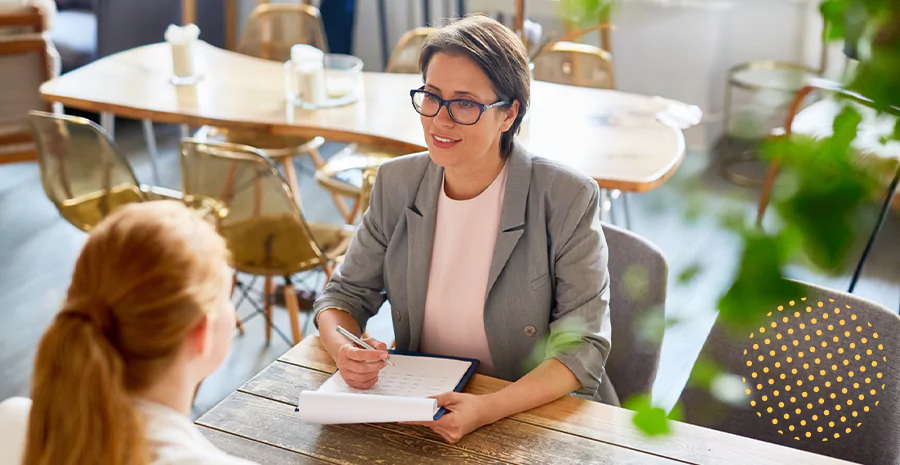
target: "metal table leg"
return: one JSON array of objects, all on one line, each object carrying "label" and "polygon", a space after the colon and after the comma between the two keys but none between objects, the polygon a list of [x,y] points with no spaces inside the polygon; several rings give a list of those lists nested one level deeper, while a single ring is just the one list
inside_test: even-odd
[{"label": "metal table leg", "polygon": [[898,181],[900,181],[900,164],[897,171],[891,182],[880,212],[876,225],[871,234],[868,240],[865,248],[852,277],[848,292],[852,293],[856,286],[861,275],[862,270],[867,259],[870,253],[876,237],[882,228],[889,210],[898,185]]},{"label": "metal table leg", "polygon": [[115,140],[115,133],[114,135],[115,125],[115,115],[107,112],[100,113],[100,124],[103,129],[107,132],[111,139]]},{"label": "metal table leg", "polygon": [[160,179],[158,161],[159,155],[152,121],[145,119],[142,122],[145,139],[148,150],[152,172],[153,180],[155,185],[160,185]]}]

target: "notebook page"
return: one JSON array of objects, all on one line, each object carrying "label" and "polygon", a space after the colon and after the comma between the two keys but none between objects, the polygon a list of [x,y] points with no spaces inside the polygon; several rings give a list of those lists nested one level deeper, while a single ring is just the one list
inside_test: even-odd
[{"label": "notebook page", "polygon": [[391,355],[391,360],[394,366],[387,365],[380,371],[378,382],[371,388],[367,390],[355,389],[346,384],[338,372],[326,381],[317,391],[321,393],[349,393],[373,395],[412,397],[427,397],[453,391],[470,367],[472,362],[449,359],[398,355]]}]

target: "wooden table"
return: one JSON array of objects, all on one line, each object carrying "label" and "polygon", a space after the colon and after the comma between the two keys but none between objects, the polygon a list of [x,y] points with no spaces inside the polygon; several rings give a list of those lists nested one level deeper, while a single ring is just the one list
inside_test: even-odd
[{"label": "wooden table", "polygon": [[[307,338],[197,421],[204,434],[216,445],[232,454],[262,463],[458,464],[463,463],[521,463],[538,464],[597,463],[606,464],[637,463],[664,464],[687,463],[730,464],[814,464],[847,463],[801,451],[681,423],[674,422],[672,435],[655,439],[646,437],[633,426],[630,411],[572,397],[566,397],[544,406],[479,429],[452,446],[426,428],[394,424],[312,425],[300,423],[294,411],[301,390],[317,388],[335,369],[331,358],[320,345],[317,336]],[[497,391],[508,382],[476,374],[465,392],[481,394]]]},{"label": "wooden table", "polygon": [[[41,88],[44,99],[76,108],[168,123],[242,128],[287,135],[314,136],[378,146],[386,150],[409,153],[426,149],[418,114],[410,107],[408,90],[421,86],[420,75],[364,73],[366,91],[362,101],[344,107],[314,111],[298,109],[286,103],[283,64],[222,50],[204,43],[198,49],[207,70],[205,78],[195,86],[170,85],[171,59],[167,44],[148,45],[109,56],[44,84]],[[600,187],[635,192],[648,191],[660,185],[674,173],[684,156],[685,144],[681,129],[661,123],[654,116],[661,103],[649,97],[621,92],[565,86],[535,81],[532,91],[532,108],[519,139],[534,153],[567,164],[597,180]]]}]

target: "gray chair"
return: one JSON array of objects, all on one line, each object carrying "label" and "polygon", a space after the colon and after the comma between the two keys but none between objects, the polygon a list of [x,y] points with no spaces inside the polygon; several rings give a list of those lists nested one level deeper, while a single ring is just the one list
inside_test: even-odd
[{"label": "gray chair", "polygon": [[[646,334],[644,322],[656,321],[661,323],[664,319],[668,266],[664,255],[654,244],[632,232],[609,224],[602,224],[609,250],[609,271],[611,279],[611,303],[612,346],[606,365],[606,372],[601,384],[601,397],[605,403],[615,404],[612,399],[623,401],[635,395],[650,393],[656,374],[661,348],[661,334],[654,335]],[[602,386],[615,388],[612,393]]]},{"label": "gray chair", "polygon": [[760,440],[860,463],[873,464],[900,464],[900,444],[895,440],[900,427],[900,405],[898,401],[900,374],[900,348],[896,336],[900,331],[900,317],[883,306],[846,293],[802,283],[804,294],[771,311],[756,331],[736,334],[719,324],[715,324],[699,357],[743,378],[745,394],[738,402],[725,403],[705,389],[689,385],[683,393],[680,401],[685,411],[686,422]]}]

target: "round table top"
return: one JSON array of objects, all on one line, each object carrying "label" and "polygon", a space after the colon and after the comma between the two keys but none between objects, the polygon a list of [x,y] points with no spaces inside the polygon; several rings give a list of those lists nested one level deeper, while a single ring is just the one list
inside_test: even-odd
[{"label": "round table top", "polygon": [[[163,42],[116,53],[43,84],[41,91],[45,99],[72,107],[167,123],[241,128],[284,135],[311,136],[364,144],[399,153],[412,153],[426,149],[419,117],[409,102],[409,90],[421,86],[421,76],[412,74],[363,73],[365,94],[356,103],[336,108],[304,110],[287,103],[283,64],[228,51],[200,42],[196,52],[205,74],[196,85],[176,86],[170,82],[172,63],[170,47]],[[518,138],[533,154],[559,161],[595,179],[603,187],[643,193],[660,185],[675,172],[686,151],[682,128],[698,122],[699,110],[679,102],[623,92],[534,82],[530,107]]]}]

